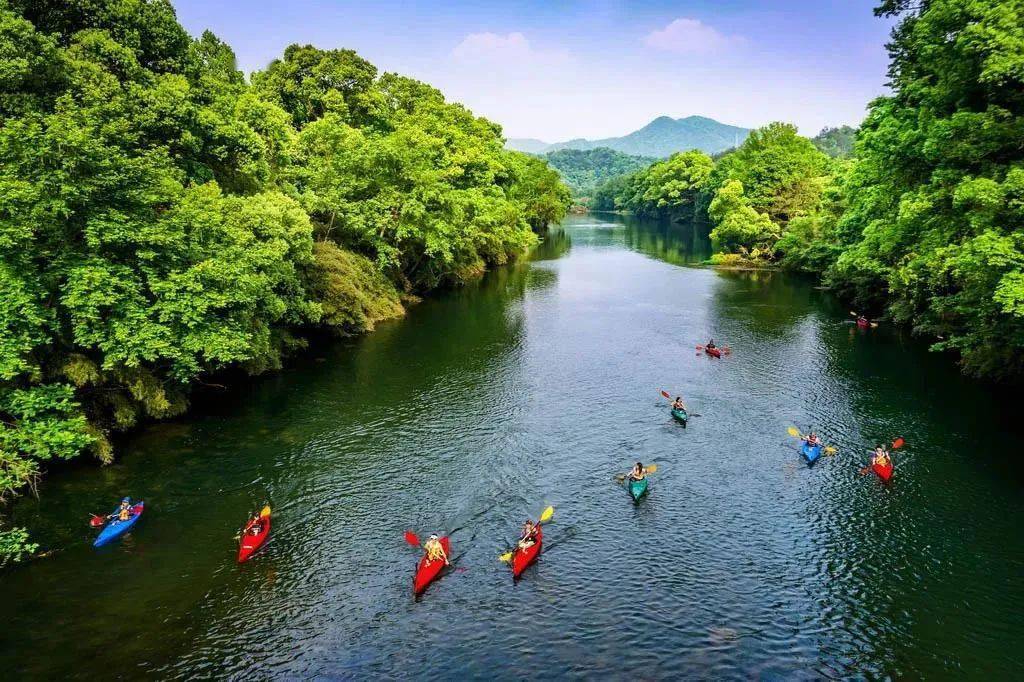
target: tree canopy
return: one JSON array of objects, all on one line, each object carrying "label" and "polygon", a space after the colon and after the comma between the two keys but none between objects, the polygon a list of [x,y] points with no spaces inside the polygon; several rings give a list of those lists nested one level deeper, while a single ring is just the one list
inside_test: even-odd
[{"label": "tree canopy", "polygon": [[229,47],[208,31],[195,40],[181,27],[166,0],[0,0],[0,341],[0,498],[35,478],[44,462],[91,452],[106,462],[113,456],[108,435],[143,418],[174,416],[187,408],[190,387],[201,378],[236,366],[254,374],[278,367],[289,350],[302,345],[303,330],[322,325],[344,334],[369,330],[378,320],[402,314],[402,298],[473,277],[489,266],[508,262],[535,242],[534,230],[561,218],[568,206],[568,190],[544,161],[504,149],[500,127],[451,102],[431,86],[377,69],[354,52],[294,45],[247,84]]}]

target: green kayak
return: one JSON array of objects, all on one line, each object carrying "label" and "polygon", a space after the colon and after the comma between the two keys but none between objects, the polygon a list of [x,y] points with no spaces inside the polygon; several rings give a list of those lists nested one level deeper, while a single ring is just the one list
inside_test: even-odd
[{"label": "green kayak", "polygon": [[672,409],[671,412],[673,418],[674,418],[685,426],[688,420],[688,414],[686,410],[682,409]]},{"label": "green kayak", "polygon": [[644,495],[647,491],[648,485],[647,478],[637,480],[628,479],[628,486],[630,494],[635,501],[639,501],[640,497]]}]

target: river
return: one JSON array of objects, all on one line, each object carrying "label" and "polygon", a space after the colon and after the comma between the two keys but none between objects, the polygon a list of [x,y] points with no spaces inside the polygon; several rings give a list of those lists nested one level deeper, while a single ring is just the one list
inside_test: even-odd
[{"label": "river", "polygon": [[[319,346],[285,370],[203,401],[188,418],[145,428],[125,441],[113,467],[71,466],[44,480],[39,499],[24,498],[7,511],[54,555],[0,574],[0,667],[6,679],[385,678],[632,678],[775,679],[970,676],[1005,680],[1024,676],[1024,474],[1021,420],[1007,398],[959,376],[952,362],[886,325],[860,332],[834,298],[799,277],[767,272],[722,272],[695,265],[708,255],[699,229],[612,217],[573,216],[524,262],[492,272],[478,284],[431,298],[365,337]],[[402,543],[405,530],[451,532],[455,566],[415,601],[410,590],[417,551]],[[516,584],[498,558],[523,521],[549,504],[556,508],[541,558]],[[94,550],[87,514],[109,510],[124,493],[146,500],[146,513],[132,534],[114,546]],[[271,541],[249,563],[236,565],[234,536],[246,513],[267,499],[275,509]],[[859,472],[868,446],[899,434],[906,438],[889,485]],[[790,425],[815,428],[840,450],[808,468],[786,432]],[[657,464],[648,496],[635,506],[613,476],[637,460]],[[695,416],[686,429],[671,420],[660,390],[684,395]],[[720,361],[696,354],[694,347],[711,336],[735,351]]]}]

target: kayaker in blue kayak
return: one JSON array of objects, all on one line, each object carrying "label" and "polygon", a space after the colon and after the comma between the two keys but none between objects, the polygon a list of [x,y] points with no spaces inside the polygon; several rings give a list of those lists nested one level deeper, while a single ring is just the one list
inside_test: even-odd
[{"label": "kayaker in blue kayak", "polygon": [[818,435],[812,431],[806,436],[805,441],[810,447],[815,447],[821,445],[822,441]]},{"label": "kayaker in blue kayak", "polygon": [[677,396],[671,405],[671,409],[676,410],[682,410],[686,411],[686,407],[681,396]]},{"label": "kayaker in blue kayak", "polygon": [[132,516],[132,505],[129,497],[122,498],[122,500],[118,509],[107,517],[109,519],[116,519],[120,521],[124,521],[129,520]]},{"label": "kayaker in blue kayak", "polygon": [[643,480],[646,476],[646,471],[642,463],[638,461],[632,470],[629,474],[629,478],[636,481]]}]

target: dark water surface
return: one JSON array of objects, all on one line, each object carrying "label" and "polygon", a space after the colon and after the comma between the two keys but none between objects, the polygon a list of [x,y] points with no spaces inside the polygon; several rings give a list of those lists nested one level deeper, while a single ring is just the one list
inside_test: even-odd
[{"label": "dark water surface", "polygon": [[[429,300],[369,336],[319,349],[292,368],[229,393],[186,420],[149,427],[123,445],[121,462],[108,468],[76,467],[45,480],[40,501],[25,499],[8,511],[55,555],[0,575],[0,669],[6,679],[494,677],[500,679],[587,677],[798,679],[833,677],[1024,677],[1024,465],[1020,419],[1003,398],[959,377],[951,362],[887,327],[860,333],[839,304],[804,281],[779,274],[719,272],[689,265],[705,258],[707,246],[693,229],[590,216],[569,219],[527,262],[492,273],[480,284]],[[457,565],[415,602],[410,583],[418,553],[401,541],[404,529],[450,531]],[[523,520],[549,504],[557,508],[541,558],[516,585],[498,557]],[[87,513],[108,510],[123,493],[146,499],[146,513],[133,534],[114,546],[95,551]],[[236,566],[233,536],[246,513],[266,499],[275,509],[271,541],[251,562]],[[908,439],[890,485],[857,471],[870,443],[899,434]],[[785,431],[791,425],[815,426],[840,453],[804,466]],[[612,477],[638,459],[658,464],[647,497],[636,507]],[[672,421],[659,389],[684,394],[697,416],[685,430]],[[720,362],[696,354],[693,347],[711,335],[736,351]]]}]

